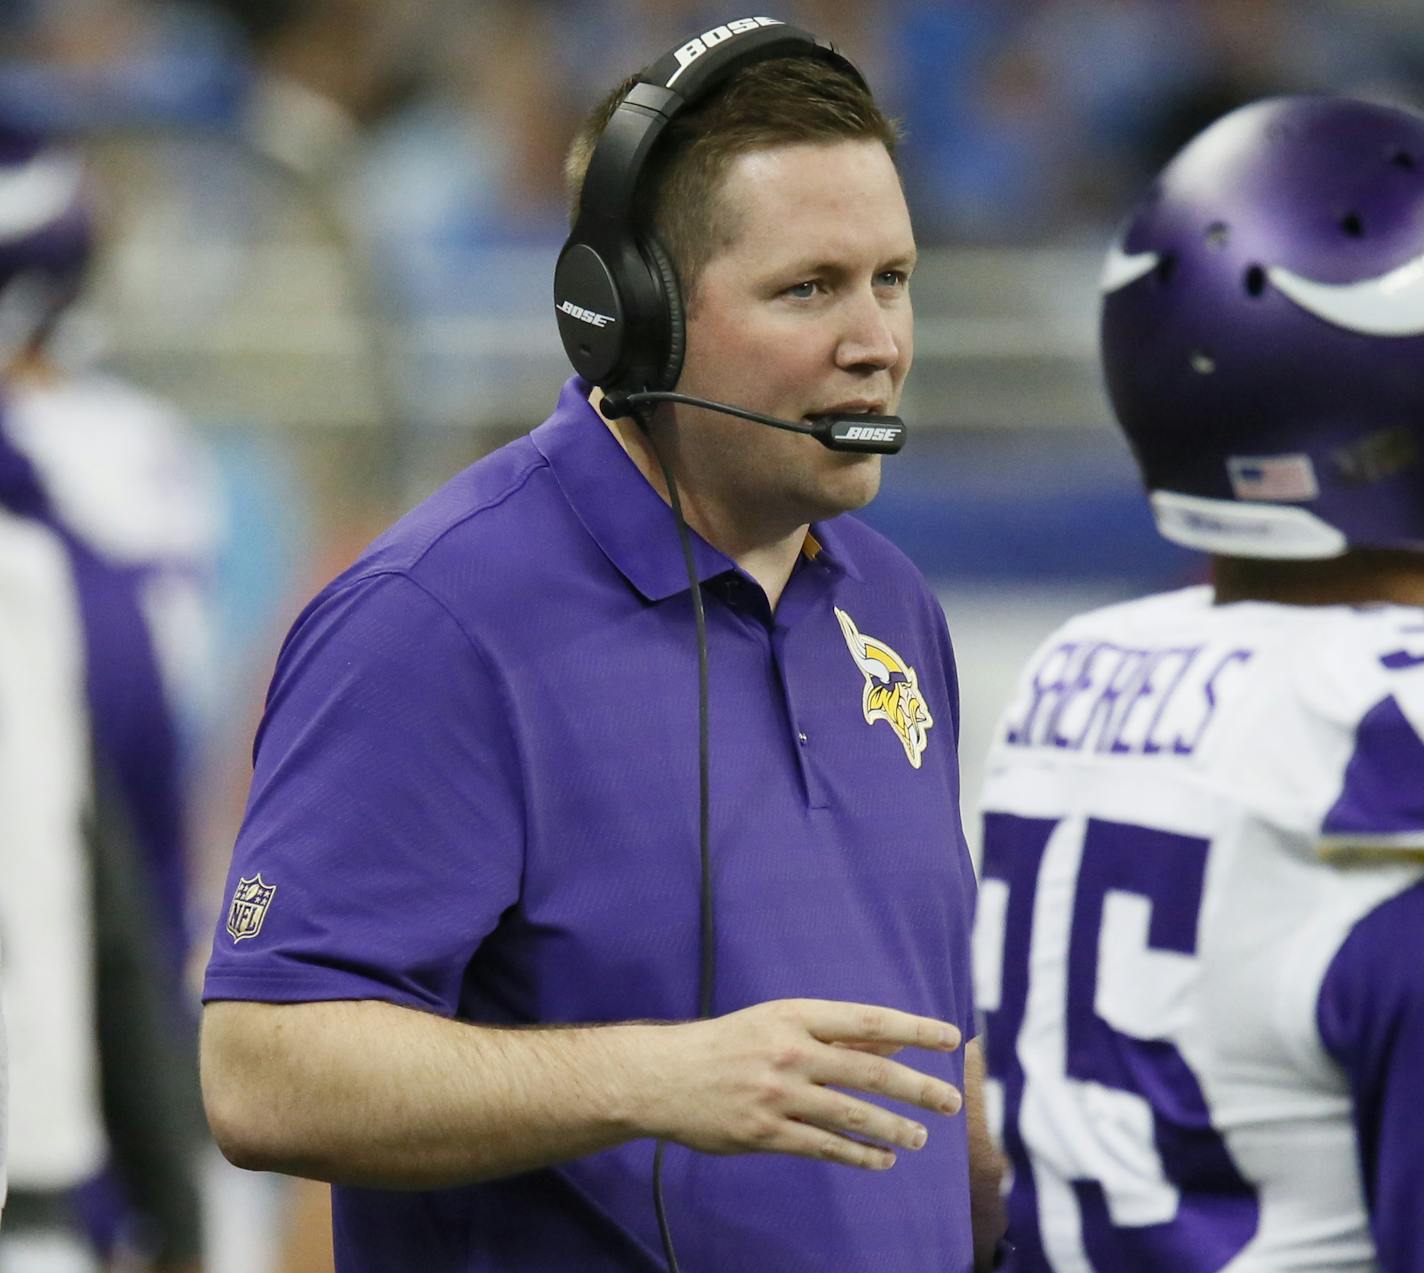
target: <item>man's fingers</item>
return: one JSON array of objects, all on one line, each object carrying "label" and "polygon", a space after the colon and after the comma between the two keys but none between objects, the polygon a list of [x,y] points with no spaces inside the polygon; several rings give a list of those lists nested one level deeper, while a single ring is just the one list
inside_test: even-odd
[{"label": "man's fingers", "polygon": [[828,1049],[821,1050],[808,1075],[815,1083],[875,1094],[942,1114],[955,1115],[962,1106],[962,1095],[953,1085],[885,1057],[852,1049]]},{"label": "man's fingers", "polygon": [[850,1138],[812,1125],[789,1121],[776,1144],[766,1146],[769,1151],[783,1153],[870,1170],[886,1170],[895,1164],[895,1152],[881,1146],[862,1143]]},{"label": "man's fingers", "polygon": [[943,1051],[955,1050],[961,1043],[961,1032],[951,1023],[875,1005],[818,1000],[804,1000],[797,1003],[803,1013],[803,1024],[813,1036],[823,1042],[869,1043],[919,1047]]},{"label": "man's fingers", "polygon": [[923,1125],[851,1095],[830,1089],[817,1088],[805,1099],[797,1116],[799,1120],[841,1135],[849,1135],[862,1140],[870,1140],[905,1149],[917,1150],[923,1147],[928,1137],[928,1131]]},{"label": "man's fingers", "polygon": [[887,1043],[881,1043],[858,1041],[860,1042],[834,1040],[831,1046],[887,1057],[893,1056],[902,1051],[904,1045]]}]

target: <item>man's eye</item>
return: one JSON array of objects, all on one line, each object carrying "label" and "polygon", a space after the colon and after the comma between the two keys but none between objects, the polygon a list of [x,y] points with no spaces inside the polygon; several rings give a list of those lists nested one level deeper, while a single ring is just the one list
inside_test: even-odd
[{"label": "man's eye", "polygon": [[901,270],[884,270],[877,275],[877,286],[892,288],[905,287],[908,283],[908,274]]},{"label": "man's eye", "polygon": [[786,295],[796,299],[811,299],[819,289],[819,284],[813,280],[808,280],[797,283],[786,289]]}]

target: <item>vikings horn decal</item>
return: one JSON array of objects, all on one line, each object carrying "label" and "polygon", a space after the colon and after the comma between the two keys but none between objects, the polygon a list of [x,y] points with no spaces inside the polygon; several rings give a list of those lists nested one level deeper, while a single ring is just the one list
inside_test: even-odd
[{"label": "vikings horn decal", "polygon": [[1161,258],[1158,253],[1151,252],[1128,255],[1115,243],[1110,250],[1099,281],[1100,291],[1105,294],[1113,292],[1137,280],[1156,268]]},{"label": "vikings horn decal", "polygon": [[912,766],[918,769],[927,743],[927,731],[934,724],[918,685],[917,674],[898,653],[883,641],[861,634],[848,614],[837,607],[835,611],[850,652],[865,681],[862,702],[864,718],[869,725],[877,721],[886,721],[897,735]]},{"label": "vikings horn decal", "polygon": [[[1266,275],[1273,286],[1301,309],[1334,326],[1367,335],[1397,337],[1424,335],[1424,256],[1418,256],[1377,277],[1346,284],[1320,283],[1281,266],[1268,267]],[[1116,244],[1110,250],[1099,281],[1100,292],[1107,295],[1129,285],[1153,270],[1161,260],[1158,253],[1127,254]]]},{"label": "vikings horn decal", "polygon": [[1379,276],[1347,284],[1325,284],[1304,277],[1282,267],[1271,267],[1266,272],[1270,283],[1301,308],[1332,325],[1367,335],[1404,337],[1424,334],[1424,256],[1418,256]]}]

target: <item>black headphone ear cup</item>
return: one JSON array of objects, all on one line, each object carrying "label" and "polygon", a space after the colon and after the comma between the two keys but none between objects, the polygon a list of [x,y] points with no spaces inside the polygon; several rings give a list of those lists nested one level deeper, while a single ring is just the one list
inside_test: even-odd
[{"label": "black headphone ear cup", "polygon": [[656,239],[649,236],[641,240],[640,245],[655,277],[663,300],[666,340],[666,352],[663,365],[658,374],[658,384],[649,387],[668,391],[675,387],[681,372],[685,350],[685,319],[682,296],[676,270],[670,257]]},{"label": "black headphone ear cup", "polygon": [[572,234],[555,264],[554,295],[559,333],[566,353],[576,372],[592,383],[602,384],[607,376],[620,365],[625,355],[624,328],[624,307],[618,281],[600,249]]}]

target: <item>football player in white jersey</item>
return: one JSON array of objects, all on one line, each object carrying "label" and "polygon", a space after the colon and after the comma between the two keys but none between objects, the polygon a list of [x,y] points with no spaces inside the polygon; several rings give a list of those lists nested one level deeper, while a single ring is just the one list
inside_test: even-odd
[{"label": "football player in white jersey", "polygon": [[99,1058],[95,1019],[96,961],[90,864],[83,828],[91,796],[82,628],[69,558],[57,533],[19,508],[24,473],[18,472],[0,431],[0,938],[4,942],[0,994],[10,1045],[8,1078],[17,1096],[10,1113],[1,1155],[16,1190],[0,1240],[0,1269],[97,1269],[66,1230],[70,1215],[61,1193],[101,1170],[105,1156]]},{"label": "football player in white jersey", "polygon": [[1102,349],[1112,404],[1141,468],[1161,533],[1212,556],[1212,584],[1081,614],[1048,639],[1026,669],[993,743],[986,782],[976,984],[1001,1143],[1010,1163],[1011,1269],[1079,1273],[1284,1273],[1288,1270],[1424,1271],[1424,525],[1424,116],[1350,100],[1298,97],[1261,101],[1220,119],[1173,159],[1128,222],[1103,275]]},{"label": "football player in white jersey", "polygon": [[[53,355],[54,331],[79,293],[93,250],[88,193],[79,164],[67,151],[0,119],[0,924],[6,962],[0,984],[10,1030],[12,1099],[7,1164],[11,1190],[0,1251],[4,1271],[98,1268],[90,1237],[105,1241],[125,1224],[162,1269],[195,1269],[202,1235],[193,1169],[202,1140],[190,1009],[182,988],[184,827],[181,749],[168,650],[186,648],[197,589],[193,507],[203,508],[202,474],[185,457],[178,427],[137,393],[95,376],[77,376]],[[67,707],[56,689],[69,660],[77,667],[80,695]],[[61,763],[77,755],[82,775]]]}]

